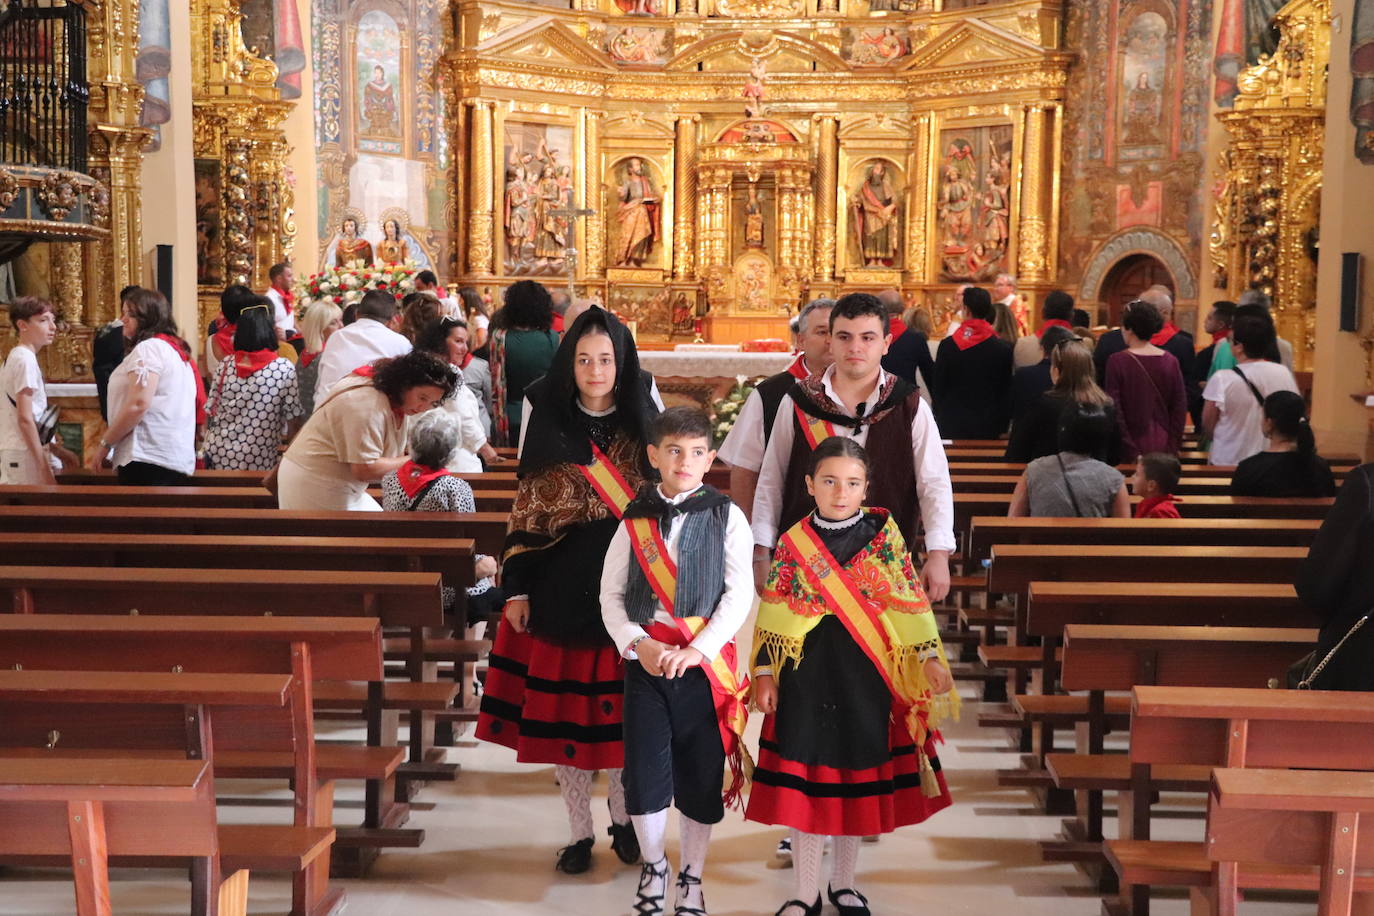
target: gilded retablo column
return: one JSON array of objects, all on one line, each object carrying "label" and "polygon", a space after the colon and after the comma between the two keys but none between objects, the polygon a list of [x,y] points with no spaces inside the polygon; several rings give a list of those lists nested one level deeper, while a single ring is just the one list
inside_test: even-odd
[{"label": "gilded retablo column", "polygon": [[604,213],[601,138],[601,130],[604,117],[601,112],[584,111],[585,154],[586,158],[584,166],[586,194],[584,206],[597,211],[586,218],[584,252],[580,260],[586,277],[599,278],[605,276],[605,235],[606,217]]},{"label": "gilded retablo column", "polygon": [[468,252],[468,272],[489,277],[494,273],[493,229],[494,211],[494,198],[492,166],[494,160],[492,102],[473,101],[470,121],[472,130],[472,167],[470,187],[471,195],[471,217],[469,223]]},{"label": "gilded retablo column", "polygon": [[1025,120],[1022,195],[1018,242],[1018,277],[1022,282],[1044,280],[1046,275],[1048,234],[1044,190],[1048,182],[1044,181],[1047,113],[1043,104],[1033,103],[1024,109]]},{"label": "gilded retablo column", "polygon": [[836,265],[836,217],[838,146],[838,118],[831,116],[820,116],[819,121],[819,144],[817,160],[816,193],[818,197],[815,208],[818,225],[815,243],[814,279],[824,282],[831,281]]},{"label": "gilded retablo column", "polygon": [[697,215],[697,128],[699,116],[679,117],[675,124],[674,180],[675,206],[673,271],[675,280],[685,280],[693,275],[694,265],[695,231]]}]

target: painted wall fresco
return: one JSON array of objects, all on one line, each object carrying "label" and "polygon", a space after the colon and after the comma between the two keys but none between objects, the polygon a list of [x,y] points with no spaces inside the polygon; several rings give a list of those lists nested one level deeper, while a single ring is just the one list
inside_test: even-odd
[{"label": "painted wall fresco", "polygon": [[410,258],[446,277],[455,273],[448,215],[450,154],[435,69],[444,39],[441,0],[314,0],[312,21],[315,111],[319,192],[318,221],[322,265],[334,256],[345,215],[358,220],[361,236],[375,248],[382,240],[385,220],[396,219]]},{"label": "painted wall fresco", "polygon": [[1198,0],[1071,0],[1067,5],[1066,46],[1080,49],[1080,58],[1070,74],[1064,135],[1064,173],[1061,203],[1061,280],[1067,288],[1076,289],[1094,252],[1110,239],[1130,229],[1163,263],[1177,263],[1179,250],[1186,252],[1189,278],[1175,277],[1178,286],[1188,286],[1200,264],[1206,196],[1202,190],[1211,70],[1209,64],[1212,5]]}]

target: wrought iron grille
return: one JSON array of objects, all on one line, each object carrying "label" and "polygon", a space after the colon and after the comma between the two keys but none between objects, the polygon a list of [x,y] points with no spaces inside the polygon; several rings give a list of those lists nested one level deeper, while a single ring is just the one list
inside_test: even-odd
[{"label": "wrought iron grille", "polygon": [[89,90],[87,79],[85,11],[81,6],[61,0],[0,0],[0,162],[87,172],[87,109]]}]

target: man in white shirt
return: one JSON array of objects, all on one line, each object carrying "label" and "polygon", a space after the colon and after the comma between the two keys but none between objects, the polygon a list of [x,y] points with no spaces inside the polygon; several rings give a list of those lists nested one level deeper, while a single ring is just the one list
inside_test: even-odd
[{"label": "man in white shirt", "polygon": [[269,271],[270,285],[264,295],[272,302],[274,313],[274,322],[279,340],[284,340],[297,334],[294,307],[295,296],[293,291],[294,275],[292,267],[285,263],[279,263],[272,266]]},{"label": "man in white shirt", "polygon": [[870,461],[870,489],[865,504],[888,509],[909,543],[916,544],[918,523],[924,527],[927,556],[921,574],[928,597],[938,603],[949,591],[949,555],[955,550],[952,489],[947,461],[932,412],[913,385],[883,371],[880,363],[889,343],[887,312],[879,300],[870,294],[855,293],[840,298],[830,315],[830,351],[835,363],[821,375],[799,383],[779,402],[755,492],[751,526],[754,535],[756,588],[760,588],[767,573],[770,554],[780,533],[805,516],[812,506],[803,481],[813,446],[832,434],[852,438],[868,450]]},{"label": "man in white shirt", "polygon": [[412,349],[412,343],[396,331],[401,317],[394,294],[383,290],[371,290],[364,295],[357,308],[358,320],[331,335],[321,356],[315,393],[315,403],[318,409],[331,387],[357,369],[378,359],[403,355]]},{"label": "man in white shirt", "polygon": [[993,284],[991,294],[995,304],[1001,304],[1009,308],[1016,321],[1020,335],[1027,335],[1029,328],[1029,316],[1025,301],[1016,293],[1016,281],[1015,277],[1004,272],[996,277]]},{"label": "man in white shirt", "polygon": [[1237,315],[1233,323],[1231,345],[1238,365],[1215,373],[1204,388],[1203,427],[1212,440],[1209,456],[1209,464],[1231,466],[1263,450],[1267,442],[1262,428],[1264,399],[1277,390],[1299,391],[1293,374],[1282,364],[1265,360],[1262,355],[1270,350],[1276,337],[1272,321],[1262,314]]},{"label": "man in white shirt", "polygon": [[796,346],[800,352],[788,369],[760,382],[747,398],[719,451],[719,458],[730,466],[730,494],[747,518],[752,516],[753,496],[778,404],[795,382],[823,372],[832,362],[829,347],[829,317],[835,301],[826,297],[810,301],[799,313]]},{"label": "man in white shirt", "polygon": [[462,319],[461,306],[455,298],[445,295],[446,291],[439,284],[438,278],[433,271],[426,269],[418,272],[414,278],[415,292],[431,292],[439,301],[445,316]]}]

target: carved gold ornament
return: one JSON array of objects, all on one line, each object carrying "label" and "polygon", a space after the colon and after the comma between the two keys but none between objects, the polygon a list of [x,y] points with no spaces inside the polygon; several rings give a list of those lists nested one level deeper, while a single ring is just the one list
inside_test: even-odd
[{"label": "carved gold ornament", "polygon": [[71,175],[63,172],[49,172],[36,192],[39,202],[55,221],[63,221],[79,202],[79,196]]},{"label": "carved gold ornament", "polygon": [[18,179],[9,170],[0,168],[0,211],[6,210],[13,205],[19,194],[20,186]]}]

